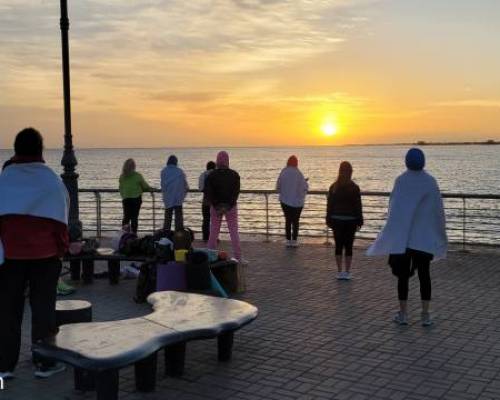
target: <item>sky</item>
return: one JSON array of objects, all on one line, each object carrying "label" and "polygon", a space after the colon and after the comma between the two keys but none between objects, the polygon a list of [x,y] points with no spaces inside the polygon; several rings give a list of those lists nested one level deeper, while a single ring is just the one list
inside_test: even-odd
[{"label": "sky", "polygon": [[[73,142],[79,147],[277,146],[332,145],[426,141],[475,141],[500,138],[500,0],[307,0],[69,0]],[[0,0],[0,148],[10,148],[15,134],[25,126],[34,126],[44,134],[47,147],[61,147],[64,130],[60,49],[59,0]]]}]

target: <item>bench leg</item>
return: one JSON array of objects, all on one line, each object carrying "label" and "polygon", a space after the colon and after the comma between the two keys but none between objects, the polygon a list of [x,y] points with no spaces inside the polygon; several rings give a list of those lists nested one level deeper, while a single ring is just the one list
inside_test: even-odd
[{"label": "bench leg", "polygon": [[70,274],[71,280],[77,281],[80,280],[80,264],[81,266],[80,260],[71,260],[70,263]]},{"label": "bench leg", "polygon": [[233,330],[228,332],[224,332],[217,337],[218,345],[218,361],[227,361],[231,360],[234,334]]},{"label": "bench leg", "polygon": [[90,371],[79,368],[74,368],[74,384],[75,390],[84,391],[92,391],[96,389],[94,373]]},{"label": "bench leg", "polygon": [[156,383],[157,363],[157,353],[155,353],[142,360],[135,363],[135,375],[136,387],[137,391],[142,392],[151,392],[155,390]]},{"label": "bench leg", "polygon": [[94,274],[94,261],[92,260],[83,260],[82,263],[82,278],[84,283],[86,284],[90,284],[93,282]]},{"label": "bench leg", "polygon": [[165,371],[166,375],[173,377],[179,377],[183,375],[184,369],[185,356],[186,348],[186,342],[176,344],[172,345],[165,348]]},{"label": "bench leg", "polygon": [[97,400],[118,400],[119,382],[119,377],[118,370],[107,370],[96,373],[96,382]]},{"label": "bench leg", "polygon": [[108,265],[109,283],[113,285],[119,283],[120,269],[120,262],[116,260],[110,260],[109,262],[108,260]]}]

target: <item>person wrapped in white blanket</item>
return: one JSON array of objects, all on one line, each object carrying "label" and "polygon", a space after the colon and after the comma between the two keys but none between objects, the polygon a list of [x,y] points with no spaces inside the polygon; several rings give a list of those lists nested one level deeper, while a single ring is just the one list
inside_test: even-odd
[{"label": "person wrapped in white blanket", "polygon": [[444,209],[441,194],[436,180],[423,169],[425,165],[425,155],[419,148],[412,148],[407,153],[405,162],[408,169],[396,179],[390,198],[387,222],[375,241],[367,251],[367,255],[389,255],[389,263],[394,274],[398,279],[398,294],[400,306],[400,311],[394,316],[394,321],[401,325],[408,325],[407,313],[408,281],[417,269],[419,278],[422,306],[421,322],[424,327],[432,325],[429,309],[431,294],[430,261],[446,257],[447,248],[447,240]]},{"label": "person wrapped in white blanket", "polygon": [[[29,286],[29,297],[32,314],[32,342],[50,338],[57,333],[55,314],[56,288],[61,268],[61,256],[66,252],[69,242],[67,225],[68,221],[69,198],[65,186],[57,174],[44,163],[42,155],[43,149],[43,139],[39,132],[32,128],[26,128],[17,134],[14,145],[16,155],[5,163],[0,178],[0,301],[2,312],[2,322],[0,326],[0,378],[11,379],[19,358],[21,339],[21,326],[23,318],[25,289]],[[36,367],[35,376],[45,378],[63,370],[65,366],[45,359],[33,357]]]}]

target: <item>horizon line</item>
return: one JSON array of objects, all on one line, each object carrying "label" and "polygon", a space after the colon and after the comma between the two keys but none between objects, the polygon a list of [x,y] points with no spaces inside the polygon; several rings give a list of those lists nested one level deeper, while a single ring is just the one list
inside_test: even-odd
[{"label": "horizon line", "polygon": [[[479,145],[500,145],[500,140],[490,139],[482,141],[471,141],[449,142],[430,142],[426,141],[408,142],[371,143],[361,144],[357,144],[353,143],[349,144],[301,145],[276,145],[260,146],[256,145],[228,146],[171,146],[141,147],[85,147],[75,147],[74,151],[83,150],[128,150],[132,149],[145,150],[176,149],[216,149],[227,148],[231,149],[262,148],[285,148],[330,147],[341,147],[386,146],[426,146]],[[43,150],[64,150],[64,147],[48,147]],[[0,150],[12,150],[12,148],[0,148]]]}]

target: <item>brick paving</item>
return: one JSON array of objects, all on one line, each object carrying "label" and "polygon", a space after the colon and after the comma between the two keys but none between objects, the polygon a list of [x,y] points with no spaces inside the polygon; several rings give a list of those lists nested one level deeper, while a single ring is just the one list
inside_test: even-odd
[{"label": "brick paving", "polygon": [[[135,392],[132,367],[120,371],[120,399],[174,399],[185,400],[214,399],[252,400],[267,399],[275,400],[314,399],[363,400],[373,399],[406,400],[442,399],[453,400],[487,400],[500,399],[500,264],[498,249],[473,249],[470,253],[450,252],[448,260],[435,263],[432,268],[434,327],[424,329],[420,324],[418,278],[412,278],[410,292],[410,324],[406,327],[397,326],[390,321],[397,308],[395,282],[384,260],[365,257],[363,249],[357,249],[354,257],[353,282],[339,282],[334,279],[333,248],[315,244],[305,245],[298,249],[285,249],[281,243],[245,242],[243,248],[245,257],[250,261],[247,278],[248,290],[241,298],[258,306],[261,313],[257,320],[236,334],[233,360],[228,363],[217,363],[215,339],[188,344],[185,375],[179,379],[165,377],[160,361],[156,393],[144,394]],[[7,389],[0,392],[0,399],[19,400],[94,399],[96,394],[73,391],[71,369],[47,380],[34,380],[29,350],[29,323],[26,317],[23,340],[23,349],[15,380],[6,382]],[[89,286],[79,286],[77,293],[69,298],[91,300],[94,308],[94,320],[110,320],[142,315],[150,312],[148,305],[137,305],[132,300],[135,281],[123,281],[117,286],[109,286],[104,279]]]}]

